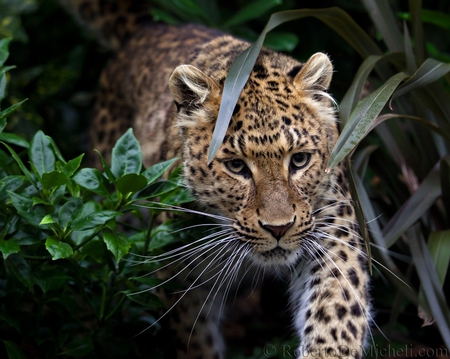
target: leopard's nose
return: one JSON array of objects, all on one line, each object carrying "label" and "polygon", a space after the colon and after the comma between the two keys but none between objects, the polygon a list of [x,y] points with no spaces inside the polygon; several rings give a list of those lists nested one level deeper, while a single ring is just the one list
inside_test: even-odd
[{"label": "leopard's nose", "polygon": [[261,222],[259,222],[260,226],[269,232],[278,240],[280,240],[290,227],[294,224],[295,220],[295,219],[283,225],[278,225],[264,224]]}]

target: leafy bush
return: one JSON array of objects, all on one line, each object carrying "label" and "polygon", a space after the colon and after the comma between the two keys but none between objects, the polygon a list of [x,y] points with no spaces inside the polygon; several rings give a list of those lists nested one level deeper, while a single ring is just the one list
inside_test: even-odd
[{"label": "leafy bush", "polygon": [[[147,277],[159,264],[143,260],[144,256],[158,253],[169,244],[182,240],[188,241],[195,232],[191,231],[176,237],[170,234],[184,227],[184,220],[170,219],[156,227],[148,226],[165,207],[188,203],[193,199],[181,185],[178,168],[163,180],[158,180],[175,163],[176,158],[143,170],[141,148],[130,129],[122,136],[113,149],[111,167],[102,160],[104,172],[91,168],[79,168],[83,154],[67,162],[51,138],[39,130],[30,143],[14,134],[2,132],[0,136],[4,150],[0,150],[0,249],[3,259],[0,269],[0,334],[9,358],[68,356],[72,357],[107,356],[112,347],[116,349],[115,358],[129,355],[140,356],[140,348],[129,338],[152,325],[159,316],[154,310],[164,307],[159,298],[144,290],[158,283],[156,279]],[[0,130],[4,130],[7,116],[21,104],[17,104],[0,112]],[[6,61],[8,40],[1,40],[0,45],[1,65]],[[5,73],[10,67],[1,67],[0,94],[5,94]],[[157,197],[160,201],[156,203],[147,201]],[[132,330],[123,332],[127,327]]]}]

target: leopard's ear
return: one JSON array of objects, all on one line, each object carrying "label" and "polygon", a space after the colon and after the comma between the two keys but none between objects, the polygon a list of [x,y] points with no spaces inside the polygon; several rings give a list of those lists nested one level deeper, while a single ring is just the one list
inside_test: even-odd
[{"label": "leopard's ear", "polygon": [[310,59],[303,65],[301,69],[295,77],[293,83],[299,90],[308,91],[326,91],[328,88],[331,82],[333,71],[333,67],[328,56],[322,53],[316,53],[310,57]]},{"label": "leopard's ear", "polygon": [[169,80],[169,87],[175,102],[178,108],[194,109],[200,107],[210,96],[218,96],[219,92],[219,87],[209,76],[197,68],[191,65],[179,65],[173,72]]}]

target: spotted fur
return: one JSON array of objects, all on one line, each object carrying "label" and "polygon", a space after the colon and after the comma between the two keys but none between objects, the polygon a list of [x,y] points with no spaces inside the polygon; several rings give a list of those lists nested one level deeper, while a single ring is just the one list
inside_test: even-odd
[{"label": "spotted fur", "polygon": [[[338,131],[333,102],[327,93],[333,70],[327,55],[316,53],[305,64],[267,49],[262,50],[235,108],[227,133],[215,159],[208,166],[207,155],[219,108],[225,78],[234,59],[249,45],[245,42],[199,25],[175,27],[162,24],[149,23],[125,37],[114,37],[122,46],[102,74],[92,133],[95,146],[107,154],[114,142],[128,126],[132,126],[142,146],[146,165],[178,155],[183,157],[183,172],[186,183],[202,208],[219,216],[222,224],[215,234],[204,238],[200,250],[192,244],[168,255],[194,261],[181,270],[186,272],[186,291],[167,298],[172,310],[172,323],[178,334],[178,358],[224,358],[225,346],[219,329],[223,298],[248,267],[279,274],[289,281],[289,293],[295,329],[301,340],[298,355],[302,357],[360,357],[368,332],[370,317],[365,252],[359,236],[344,165],[327,171],[327,162],[338,135]],[[89,15],[103,32],[100,11],[90,10]],[[162,277],[169,278],[174,275],[173,271],[162,272]],[[86,6],[86,2],[78,0],[78,7]]]}]

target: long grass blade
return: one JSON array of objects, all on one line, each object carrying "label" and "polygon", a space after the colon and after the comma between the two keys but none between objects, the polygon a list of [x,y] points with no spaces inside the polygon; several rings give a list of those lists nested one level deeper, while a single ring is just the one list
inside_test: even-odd
[{"label": "long grass blade", "polygon": [[383,233],[387,248],[391,247],[400,236],[427,212],[430,206],[434,204],[436,200],[441,194],[439,171],[435,167],[428,175],[419,186],[417,190],[404,204],[396,213],[387,224],[383,230]]},{"label": "long grass blade", "polygon": [[328,163],[328,168],[333,168],[349,154],[366,135],[371,127],[376,118],[388,101],[392,94],[398,86],[408,75],[402,72],[392,77],[375,91],[371,94],[360,101],[352,113],[337,142],[333,150]]},{"label": "long grass blade", "polygon": [[234,109],[241,92],[246,83],[263,44],[266,34],[273,29],[283,23],[307,17],[314,17],[322,21],[342,37],[359,53],[364,57],[371,55],[381,55],[381,51],[369,36],[356,23],[347,13],[336,7],[321,9],[310,9],[283,11],[272,14],[264,29],[254,44],[250,46],[237,57],[229,72],[225,81],[218,117],[212,138],[210,148],[208,154],[208,163],[210,163],[214,157],[223,141]]},{"label": "long grass blade", "polygon": [[411,250],[414,262],[430,309],[440,330],[440,333],[447,347],[450,347],[450,311],[446,302],[446,300],[439,282],[439,279],[435,270],[431,256],[420,232],[420,227],[417,225],[408,232],[409,246]]}]

